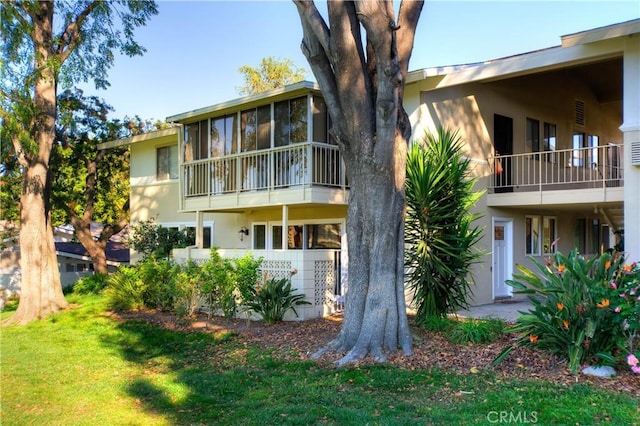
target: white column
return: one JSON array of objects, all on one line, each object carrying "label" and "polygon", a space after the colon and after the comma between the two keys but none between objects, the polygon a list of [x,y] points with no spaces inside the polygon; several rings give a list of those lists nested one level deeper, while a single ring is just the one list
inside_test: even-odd
[{"label": "white column", "polygon": [[289,249],[288,248],[288,206],[283,204],[282,209],[282,248],[285,250]]},{"label": "white column", "polygon": [[203,223],[204,213],[201,211],[197,211],[196,214],[196,221],[195,232],[196,230],[195,245],[199,248],[203,248]]},{"label": "white column", "polygon": [[640,166],[631,164],[631,147],[633,143],[640,143],[640,38],[626,38],[623,63],[623,123],[620,129],[624,135],[624,239],[625,251],[630,262],[640,261]]}]

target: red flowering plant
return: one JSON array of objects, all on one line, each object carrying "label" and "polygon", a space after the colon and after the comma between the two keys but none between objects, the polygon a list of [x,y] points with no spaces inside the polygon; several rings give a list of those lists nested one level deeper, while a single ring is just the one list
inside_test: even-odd
[{"label": "red flowering plant", "polygon": [[499,363],[517,346],[524,346],[538,349],[567,360],[571,372],[576,375],[580,366],[585,363],[614,364],[624,345],[625,339],[616,307],[613,298],[611,283],[618,276],[616,272],[623,268],[623,258],[606,253],[601,256],[586,259],[574,250],[567,256],[557,252],[543,264],[535,259],[531,259],[537,269],[536,272],[522,265],[518,265],[519,273],[506,283],[515,289],[515,294],[527,295],[533,306],[529,312],[521,312],[516,324],[504,331],[517,334],[516,343],[508,347],[493,361],[494,365]]}]

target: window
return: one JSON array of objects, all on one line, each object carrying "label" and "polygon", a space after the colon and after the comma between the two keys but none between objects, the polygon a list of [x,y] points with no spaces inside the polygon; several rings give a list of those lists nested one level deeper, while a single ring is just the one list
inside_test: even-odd
[{"label": "window", "polygon": [[544,141],[544,151],[556,151],[557,133],[557,126],[554,124],[544,122],[544,136],[543,134]]},{"label": "window", "polygon": [[[543,136],[544,152],[552,152],[556,150],[557,144],[557,126],[554,124],[544,122],[543,127]],[[546,155],[546,160],[552,163],[557,163],[556,153],[551,153]]]},{"label": "window", "polygon": [[[209,226],[205,226],[203,229],[203,248],[211,248],[212,244],[212,228]],[[196,229],[193,225],[188,227],[186,227],[188,240],[189,238],[188,244],[192,246],[196,244]]]},{"label": "window", "polygon": [[199,122],[188,124],[184,126],[184,136],[185,154],[184,161],[191,161],[208,158],[209,152],[208,134],[209,134],[208,128],[209,122],[207,119]]},{"label": "window", "polygon": [[532,216],[525,216],[525,253],[528,255],[538,256],[542,254],[552,254],[556,252],[557,248],[555,242],[557,239],[557,218],[552,216]]},{"label": "window", "polygon": [[580,132],[574,132],[573,137],[573,142],[572,165],[574,167],[584,167],[584,152],[583,148],[585,145],[585,134]]},{"label": "window", "polygon": [[556,253],[557,249],[555,242],[557,238],[557,222],[555,217],[543,216],[543,254],[551,254]]},{"label": "window", "polygon": [[575,246],[581,254],[598,254],[601,250],[601,228],[599,219],[595,218],[576,218],[574,225],[574,244]]},{"label": "window", "polygon": [[540,255],[540,216],[525,216],[525,253],[528,255]]},{"label": "window", "polygon": [[307,246],[305,247],[308,249],[340,249],[341,245],[341,228],[340,224],[314,224],[312,225],[305,225]]},{"label": "window", "polygon": [[599,137],[596,135],[589,135],[587,138],[587,142],[586,147],[591,149],[588,149],[585,155],[589,163],[587,166],[591,168],[596,169],[598,165],[598,153]]},{"label": "window", "polygon": [[173,145],[171,146],[161,147],[156,149],[157,165],[156,179],[159,181],[178,179],[178,160],[177,145]]},{"label": "window", "polygon": [[540,126],[539,121],[531,118],[526,118],[526,141],[532,152],[540,152]]},{"label": "window", "polygon": [[211,158],[216,158],[228,155],[234,154],[237,150],[236,114],[214,119],[211,120],[211,129],[210,133],[211,137]]},{"label": "window", "polygon": [[266,224],[253,224],[253,249],[266,249]]},{"label": "window", "polygon": [[307,131],[307,96],[275,103],[274,108],[274,134],[276,147],[289,145],[293,143],[304,142],[308,140]]},{"label": "window", "polygon": [[270,148],[271,144],[271,106],[268,105],[245,111],[241,113],[241,151],[244,152]]},{"label": "window", "polygon": [[[336,249],[341,249],[341,224],[337,223],[331,223],[329,224],[315,224],[293,225],[288,225],[288,235],[287,237],[289,250]],[[282,226],[275,224],[272,228],[272,245],[273,249],[282,249]],[[254,236],[254,242],[262,238]],[[254,226],[254,234],[262,231],[257,231]],[[255,225],[259,227],[265,225]]]}]

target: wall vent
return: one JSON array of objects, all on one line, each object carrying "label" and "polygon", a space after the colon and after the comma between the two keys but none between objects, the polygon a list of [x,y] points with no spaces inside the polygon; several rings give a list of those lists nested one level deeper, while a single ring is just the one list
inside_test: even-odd
[{"label": "wall vent", "polygon": [[635,166],[640,166],[640,141],[635,141],[631,143],[631,164]]},{"label": "wall vent", "polygon": [[577,125],[584,126],[585,124],[585,102],[580,100],[576,100],[575,103],[575,124]]}]

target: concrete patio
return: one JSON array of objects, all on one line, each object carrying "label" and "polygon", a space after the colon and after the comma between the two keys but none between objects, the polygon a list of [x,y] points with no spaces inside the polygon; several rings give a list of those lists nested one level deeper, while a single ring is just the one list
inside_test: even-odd
[{"label": "concrete patio", "polygon": [[507,299],[509,300],[499,301],[489,304],[476,306],[472,307],[468,310],[462,310],[457,314],[462,317],[480,318],[491,317],[496,317],[501,318],[509,322],[514,322],[520,314],[519,311],[526,311],[530,310],[532,306],[528,299]]}]

